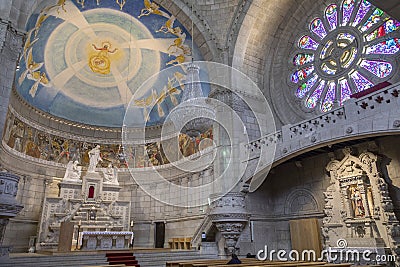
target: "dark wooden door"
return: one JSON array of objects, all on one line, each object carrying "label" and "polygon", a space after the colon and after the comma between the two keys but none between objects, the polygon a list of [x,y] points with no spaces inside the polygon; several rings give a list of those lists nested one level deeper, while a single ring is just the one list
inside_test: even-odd
[{"label": "dark wooden door", "polygon": [[164,222],[156,222],[155,235],[155,248],[162,248],[164,247],[165,237],[165,226]]}]

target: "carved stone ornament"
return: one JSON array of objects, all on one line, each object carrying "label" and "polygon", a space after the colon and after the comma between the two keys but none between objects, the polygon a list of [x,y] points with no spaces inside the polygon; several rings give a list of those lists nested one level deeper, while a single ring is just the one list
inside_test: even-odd
[{"label": "carved stone ornament", "polygon": [[242,193],[236,193],[232,192],[227,194],[215,201],[212,204],[209,216],[210,216],[211,220],[215,225],[217,229],[225,239],[225,252],[228,256],[233,253],[238,249],[237,242],[240,236],[242,231],[246,224],[248,220],[249,215],[246,210],[245,205],[245,195]]},{"label": "carved stone ornament", "polygon": [[331,180],[330,184],[324,193],[325,201],[323,224],[322,233],[326,247],[335,246],[339,240],[345,239],[349,247],[358,248],[382,248],[386,247],[390,248],[392,254],[399,258],[400,236],[400,225],[393,212],[393,203],[388,191],[388,184],[378,171],[377,164],[378,157],[375,154],[368,152],[361,153],[358,157],[352,155],[351,149],[347,148],[343,150],[344,158],[340,161],[333,159],[328,164],[326,168],[329,174]]}]

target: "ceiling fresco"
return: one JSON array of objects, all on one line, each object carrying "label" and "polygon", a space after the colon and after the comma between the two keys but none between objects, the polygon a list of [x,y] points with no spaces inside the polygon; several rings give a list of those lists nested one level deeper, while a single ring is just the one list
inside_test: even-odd
[{"label": "ceiling fresco", "polygon": [[[181,64],[191,60],[193,47],[194,58],[201,60],[197,47],[192,45],[190,33],[180,24],[176,18],[161,7],[147,0],[89,0],[61,0],[59,1],[44,1],[29,19],[27,26],[27,36],[19,64],[15,82],[17,92],[30,104],[43,111],[68,120],[86,124],[110,127],[122,126],[125,110],[130,103],[141,108],[142,113],[135,116],[138,126],[159,124],[171,109],[179,103],[185,77],[185,67]],[[146,83],[148,88],[137,93],[138,88],[147,80],[164,69],[172,67],[170,74],[154,79],[153,84]]]}]

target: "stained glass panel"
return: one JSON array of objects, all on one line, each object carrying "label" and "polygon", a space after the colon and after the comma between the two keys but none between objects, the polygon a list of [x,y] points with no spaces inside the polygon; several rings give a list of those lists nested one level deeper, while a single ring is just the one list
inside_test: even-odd
[{"label": "stained glass panel", "polygon": [[380,21],[383,14],[383,11],[380,9],[378,8],[377,7],[368,19],[361,28],[361,31],[364,32]]},{"label": "stained glass panel", "polygon": [[373,83],[372,83],[358,72],[356,71],[350,75],[354,82],[357,88],[358,93],[359,92],[367,89],[373,86]]},{"label": "stained glass panel", "polygon": [[324,72],[328,74],[333,75],[336,73],[336,70],[329,68],[324,62],[321,66],[321,68]]},{"label": "stained glass panel", "polygon": [[299,47],[305,49],[309,49],[316,50],[319,44],[315,41],[309,36],[305,35],[299,41]]},{"label": "stained glass panel", "polygon": [[397,38],[391,38],[391,39],[378,43],[369,47],[367,47],[366,52],[366,54],[396,54],[400,49],[400,40]]},{"label": "stained glass panel", "polygon": [[317,88],[315,90],[307,100],[305,104],[307,108],[314,108],[317,104],[317,103],[320,98],[326,83],[325,80],[322,80],[319,84]]},{"label": "stained glass panel", "polygon": [[342,105],[344,101],[346,101],[348,98],[349,100],[352,93],[348,83],[347,79],[343,79],[345,80],[340,80],[339,82],[341,90],[341,96],[340,105]]},{"label": "stained glass panel", "polygon": [[293,59],[293,64],[296,66],[301,66],[303,65],[314,61],[314,55],[312,54],[298,53]]},{"label": "stained glass panel", "polygon": [[391,72],[392,70],[392,66],[390,63],[383,61],[377,61],[367,60],[363,60],[360,65],[362,67],[372,73],[376,76],[380,78],[384,78],[388,76]]},{"label": "stained glass panel", "polygon": [[299,98],[303,98],[308,91],[313,87],[316,82],[318,78],[318,75],[314,74],[306,83],[304,83],[298,87],[296,94],[297,97]]},{"label": "stained glass panel", "polygon": [[314,70],[314,66],[310,66],[310,67],[305,68],[297,71],[292,74],[291,76],[291,80],[293,83],[297,83],[302,80],[303,80],[309,76]]},{"label": "stained glass panel", "polygon": [[336,29],[337,25],[337,5],[335,4],[331,4],[333,5],[328,6],[325,12],[326,17],[330,26],[331,30]]},{"label": "stained glass panel", "polygon": [[362,20],[371,7],[371,5],[368,1],[364,0],[361,1],[363,2],[361,2],[356,16],[352,24],[353,26],[357,26]]},{"label": "stained glass panel", "polygon": [[326,94],[325,98],[321,106],[321,110],[322,112],[326,112],[331,110],[333,106],[333,103],[336,97],[336,83],[334,82],[330,82],[328,85],[328,90]]},{"label": "stained glass panel", "polygon": [[327,42],[322,49],[320,54],[320,58],[322,59],[326,57],[326,54],[329,48],[333,43],[334,42],[330,40],[328,41]]},{"label": "stained glass panel", "polygon": [[371,41],[377,38],[382,37],[400,28],[400,23],[397,21],[393,19],[389,19],[389,20],[372,32],[366,36],[366,40],[369,41]]},{"label": "stained glass panel", "polygon": [[310,30],[320,37],[322,40],[327,34],[325,28],[321,19],[319,18],[317,18],[313,20],[310,25]]},{"label": "stained glass panel", "polygon": [[344,0],[342,6],[342,26],[347,25],[350,20],[354,7],[355,4],[355,0]]}]

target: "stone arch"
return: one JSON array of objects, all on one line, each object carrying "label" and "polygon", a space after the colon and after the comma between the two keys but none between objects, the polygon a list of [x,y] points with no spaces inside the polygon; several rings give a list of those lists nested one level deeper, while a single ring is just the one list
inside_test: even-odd
[{"label": "stone arch", "polygon": [[296,189],[289,194],[286,199],[284,209],[284,213],[293,215],[294,214],[307,214],[317,212],[319,211],[319,205],[313,194],[310,190],[304,189]]},{"label": "stone arch", "polygon": [[194,31],[192,35],[194,41],[199,48],[203,56],[205,61],[218,61],[219,57],[217,47],[214,40],[213,33],[211,28],[206,21],[200,15],[195,12],[192,12],[191,7],[189,2],[180,0],[156,0],[156,2],[173,14],[185,27],[185,28],[190,31],[192,20],[194,25]]}]

